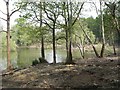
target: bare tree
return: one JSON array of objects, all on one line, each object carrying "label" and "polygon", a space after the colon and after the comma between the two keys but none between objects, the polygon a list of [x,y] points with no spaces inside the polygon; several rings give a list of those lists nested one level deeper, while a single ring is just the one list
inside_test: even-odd
[{"label": "bare tree", "polygon": [[2,0],[5,2],[6,6],[6,8],[7,12],[5,13],[0,10],[0,12],[2,12],[5,16],[6,14],[6,19],[1,17],[0,18],[1,19],[7,22],[7,30],[6,32],[7,36],[6,34],[7,40],[7,70],[11,70],[12,68],[11,62],[10,59],[10,19],[12,15],[16,12],[20,10],[21,6],[16,9],[10,13],[9,6],[10,0]]}]

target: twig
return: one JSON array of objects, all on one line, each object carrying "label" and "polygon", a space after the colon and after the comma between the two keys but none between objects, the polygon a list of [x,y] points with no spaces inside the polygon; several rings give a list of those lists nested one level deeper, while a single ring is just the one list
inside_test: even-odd
[{"label": "twig", "polygon": [[0,12],[5,15],[6,15],[8,14],[4,13],[1,9]]},{"label": "twig", "polygon": [[3,32],[8,32],[6,31],[0,31],[0,33]]},{"label": "twig", "polygon": [[72,24],[72,27],[74,25],[77,20],[82,9],[84,4],[84,2],[83,2],[77,14],[77,16]]},{"label": "twig", "polygon": [[1,17],[0,18],[1,19],[5,21],[7,21],[7,20]]},{"label": "twig", "polygon": [[4,0],[2,0],[6,3],[8,1]]}]

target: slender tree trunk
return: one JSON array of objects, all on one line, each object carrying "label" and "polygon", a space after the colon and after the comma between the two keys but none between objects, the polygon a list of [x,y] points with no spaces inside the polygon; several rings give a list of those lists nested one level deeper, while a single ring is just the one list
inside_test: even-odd
[{"label": "slender tree trunk", "polygon": [[7,15],[6,13],[7,19],[2,18],[0,17],[2,19],[6,21],[7,23],[7,31],[6,32],[7,36],[6,34],[7,42],[7,48],[6,46],[7,50],[7,69],[8,71],[12,69],[12,67],[10,59],[10,18],[15,12],[19,11],[21,7],[19,7],[19,8],[15,10],[10,13],[9,12],[9,1],[11,0],[2,0],[5,2],[6,6]]},{"label": "slender tree trunk", "polygon": [[10,21],[9,8],[9,2],[10,1],[6,2],[7,12],[7,69],[10,70],[12,69],[10,58]]},{"label": "slender tree trunk", "polygon": [[115,44],[113,42],[113,47],[114,55],[118,54],[116,52]]},{"label": "slender tree trunk", "polygon": [[83,30],[85,35],[86,35],[87,38],[93,49],[96,56],[97,57],[99,58],[100,57],[96,49],[91,40],[85,31]]},{"label": "slender tree trunk", "polygon": [[102,36],[102,46],[101,50],[100,57],[103,57],[105,49],[105,41],[104,28],[104,23],[103,16],[102,5],[102,1],[100,0],[100,6],[101,18],[101,24]]},{"label": "slender tree trunk", "polygon": [[103,42],[101,51],[100,56],[100,57],[104,57],[103,56],[105,49],[105,44]]},{"label": "slender tree trunk", "polygon": [[53,29],[53,63],[56,63],[56,48],[55,45],[56,47],[55,43],[56,45],[55,40],[55,24],[54,22]]},{"label": "slender tree trunk", "polygon": [[66,28],[66,53],[67,55],[66,60],[68,57],[68,52],[69,54],[68,45],[68,32]]},{"label": "slender tree trunk", "polygon": [[44,48],[44,38],[42,34],[41,41],[41,54],[43,59],[45,59],[45,55]]},{"label": "slender tree trunk", "polygon": [[[117,35],[119,41],[120,39],[120,29],[118,21],[116,17],[115,16],[111,16],[113,17],[113,22],[115,27],[117,31]],[[118,42],[118,45],[120,45],[120,42]]]},{"label": "slender tree trunk", "polygon": [[84,53],[84,48],[83,46],[81,50],[81,48],[78,44],[77,46],[79,49],[81,55],[83,59],[85,58]]},{"label": "slender tree trunk", "polygon": [[[80,36],[79,35],[75,35],[80,39],[80,43],[78,45],[76,42],[76,44],[79,49],[81,55],[84,60],[85,56],[84,45],[85,37],[83,41],[82,40]],[[75,39],[75,41],[76,41],[76,40]]]},{"label": "slender tree trunk", "polygon": [[114,18],[116,25],[118,34],[120,37],[120,29],[118,21],[116,17]]},{"label": "slender tree trunk", "polygon": [[90,38],[88,35],[82,27],[80,24],[80,26],[87,39],[91,45],[95,53],[96,57],[100,58],[98,57],[100,57],[97,51]]},{"label": "slender tree trunk", "polygon": [[85,49],[83,45],[82,49],[83,47],[82,54],[83,52],[83,56],[82,56],[84,60],[85,56]]},{"label": "slender tree trunk", "polygon": [[[68,26],[69,30],[68,35],[69,33],[68,39],[69,37],[68,42],[68,46],[69,44],[68,49],[68,56],[66,62],[66,64],[74,64],[73,60],[72,59],[72,52],[71,48],[72,44],[72,31],[71,33],[72,25],[72,13],[73,15],[72,10],[72,4],[71,0],[70,1],[70,7],[68,6],[67,8],[68,12],[67,10],[68,14]],[[70,8],[70,13],[69,11]],[[67,2],[67,4],[68,4],[68,3]]]},{"label": "slender tree trunk", "polygon": [[[68,55],[69,52],[68,47],[69,46],[68,43],[68,24],[66,16],[65,5],[66,7],[66,2],[63,2],[63,4],[64,10],[63,8],[65,22],[65,30],[66,40],[65,38],[66,42],[66,53],[67,57],[66,55],[66,61],[68,58],[69,53]],[[67,6],[68,8],[68,5]]]},{"label": "slender tree trunk", "polygon": [[[51,20],[53,24],[52,26],[49,24],[50,22],[48,23],[46,22],[46,23],[48,25],[50,29],[52,29],[52,44],[53,44],[53,63],[56,63],[56,38],[55,38],[55,28],[56,28],[56,21],[59,15],[59,13],[56,11],[55,13],[54,10],[52,11],[52,10],[49,10],[45,8],[46,7],[44,2],[44,10],[46,14],[48,19],[49,18],[49,20]],[[59,9],[55,7],[56,9]],[[49,13],[51,13],[50,15]],[[47,11],[49,11],[47,12]],[[49,13],[48,13],[49,12]],[[52,15],[51,14],[52,14]],[[53,16],[53,17],[52,17]]]},{"label": "slender tree trunk", "polygon": [[111,38],[112,36],[112,40],[113,52],[115,56],[117,54],[116,51],[115,43],[115,39],[113,35],[113,32],[112,34]]},{"label": "slender tree trunk", "polygon": [[44,60],[45,58],[44,45],[44,38],[42,28],[41,30],[42,24],[42,2],[40,2],[40,29],[42,34],[41,39],[41,55]]}]

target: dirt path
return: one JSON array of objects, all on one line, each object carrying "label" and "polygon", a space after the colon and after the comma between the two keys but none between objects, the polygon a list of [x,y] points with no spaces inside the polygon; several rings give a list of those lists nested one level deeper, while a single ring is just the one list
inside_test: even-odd
[{"label": "dirt path", "polygon": [[120,67],[120,63],[118,58],[116,57],[105,57],[107,58],[95,59],[80,60],[76,60],[76,61],[77,64],[73,65],[69,65],[57,64],[56,65],[52,64],[40,64],[36,66],[32,67],[32,66],[28,68],[17,71],[8,75],[3,76],[2,80],[3,86],[3,88],[8,88],[12,87],[17,88],[70,88],[67,90],[69,90],[72,88],[110,88],[119,88],[120,84],[119,77]]}]

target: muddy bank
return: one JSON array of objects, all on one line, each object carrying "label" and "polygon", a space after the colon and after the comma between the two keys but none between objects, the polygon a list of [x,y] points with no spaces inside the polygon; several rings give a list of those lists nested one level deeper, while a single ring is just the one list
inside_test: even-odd
[{"label": "muddy bank", "polygon": [[4,74],[2,78],[2,84],[3,88],[42,88],[68,88],[67,90],[82,88],[119,88],[120,84],[119,76],[120,68],[120,63],[118,57],[105,57],[107,58],[102,58],[98,59],[98,58],[82,60],[76,60],[75,59],[76,63],[75,65],[55,64],[39,64],[35,66],[31,66],[31,67],[16,71],[12,72],[11,73],[7,75]]}]

